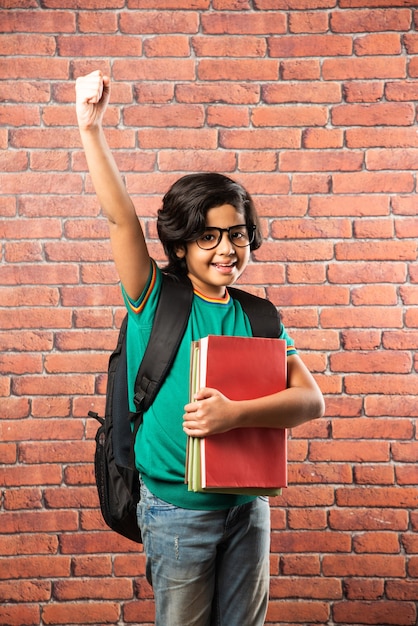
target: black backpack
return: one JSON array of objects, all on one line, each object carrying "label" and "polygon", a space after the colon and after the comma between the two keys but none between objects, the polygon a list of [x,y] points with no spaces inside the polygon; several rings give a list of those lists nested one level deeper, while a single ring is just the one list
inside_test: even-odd
[{"label": "black backpack", "polygon": [[[136,511],[139,500],[139,477],[135,465],[133,446],[138,429],[142,421],[142,416],[152,403],[173,362],[187,325],[193,297],[193,291],[190,281],[163,274],[162,288],[149,341],[136,378],[134,399],[136,413],[130,412],[128,397],[126,355],[126,342],[127,314],[122,323],[116,347],[109,360],[104,420],[92,411],[87,414],[101,422],[96,434],[95,467],[95,477],[102,515],[107,525],[116,532],[138,543],[142,543],[141,534],[137,524]],[[278,337],[280,332],[280,320],[275,306],[269,301],[238,289],[227,288],[232,297],[240,302],[244,311],[248,315],[254,336],[269,337]]]}]

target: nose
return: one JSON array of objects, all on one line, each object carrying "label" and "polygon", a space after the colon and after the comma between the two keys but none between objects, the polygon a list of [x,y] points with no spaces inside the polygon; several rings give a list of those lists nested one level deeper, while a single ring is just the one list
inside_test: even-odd
[{"label": "nose", "polygon": [[219,252],[226,255],[230,255],[234,253],[235,253],[235,249],[230,239],[228,231],[224,231],[223,230],[221,239],[217,247]]}]

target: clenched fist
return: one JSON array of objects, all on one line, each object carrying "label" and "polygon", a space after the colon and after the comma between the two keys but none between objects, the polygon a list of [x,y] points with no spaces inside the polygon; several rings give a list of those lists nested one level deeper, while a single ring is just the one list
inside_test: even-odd
[{"label": "clenched fist", "polygon": [[110,78],[102,74],[101,70],[97,70],[89,74],[76,79],[76,110],[77,118],[80,130],[88,130],[100,125],[110,97]]}]

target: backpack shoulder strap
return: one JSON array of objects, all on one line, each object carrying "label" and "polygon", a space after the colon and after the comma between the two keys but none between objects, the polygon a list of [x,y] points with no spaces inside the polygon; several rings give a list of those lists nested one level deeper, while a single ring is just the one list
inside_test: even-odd
[{"label": "backpack shoulder strap", "polygon": [[151,405],[157,394],[162,383],[171,367],[187,325],[193,297],[193,291],[189,280],[184,280],[162,273],[162,287],[148,345],[138,371],[135,383],[134,400],[137,412],[141,413]]},{"label": "backpack shoulder strap", "polygon": [[271,337],[275,338],[279,337],[281,330],[281,322],[279,314],[273,303],[268,300],[261,298],[243,290],[235,288],[227,288],[233,298],[239,301],[245,313],[248,315],[254,336],[265,337]]}]

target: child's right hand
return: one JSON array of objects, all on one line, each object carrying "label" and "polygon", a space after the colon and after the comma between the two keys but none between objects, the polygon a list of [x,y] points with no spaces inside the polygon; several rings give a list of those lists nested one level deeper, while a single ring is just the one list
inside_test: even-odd
[{"label": "child's right hand", "polygon": [[78,123],[80,130],[87,130],[100,125],[110,97],[110,77],[104,76],[99,69],[87,75],[77,78],[76,83],[76,111]]}]

